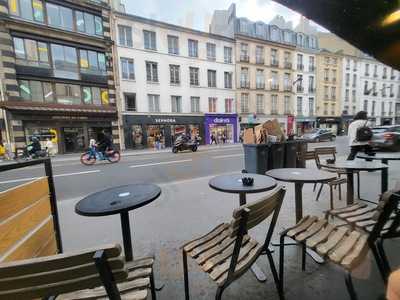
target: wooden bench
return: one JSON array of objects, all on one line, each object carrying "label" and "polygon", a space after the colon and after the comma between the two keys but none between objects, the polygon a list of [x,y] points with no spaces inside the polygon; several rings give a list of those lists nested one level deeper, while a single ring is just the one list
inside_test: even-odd
[{"label": "wooden bench", "polygon": [[[223,291],[235,280],[245,273],[257,259],[261,254],[265,252],[268,258],[275,283],[279,292],[279,281],[272,256],[271,252],[268,248],[280,209],[285,193],[285,188],[279,188],[260,200],[241,206],[233,212],[233,218],[230,224],[221,224],[207,234],[184,245],[182,250],[183,256],[185,291],[185,299],[189,300],[189,289],[187,256],[191,257],[198,264],[202,271],[208,274],[211,279],[218,285],[216,299],[221,299]],[[256,226],[272,215],[272,218],[264,243],[260,244],[247,234],[248,230]]]},{"label": "wooden bench", "polygon": [[[353,286],[351,275],[352,270],[366,259],[368,251],[371,249],[384,282],[385,280],[383,259],[379,254],[376,244],[377,239],[379,238],[383,229],[387,226],[387,222],[398,208],[400,201],[400,195],[389,191],[382,196],[381,208],[375,216],[376,222],[369,233],[357,229],[330,224],[327,219],[313,216],[306,216],[298,223],[294,227],[287,229],[281,233],[280,246],[280,268],[279,268],[281,287],[283,293],[284,253],[284,241],[285,237],[289,237],[303,245],[303,256],[302,269],[305,270],[305,253],[306,247],[313,250],[323,257],[327,260],[341,266],[346,272],[346,285],[350,295],[351,299],[357,299],[356,293]],[[389,232],[398,226],[400,215],[396,218],[387,229]]]}]

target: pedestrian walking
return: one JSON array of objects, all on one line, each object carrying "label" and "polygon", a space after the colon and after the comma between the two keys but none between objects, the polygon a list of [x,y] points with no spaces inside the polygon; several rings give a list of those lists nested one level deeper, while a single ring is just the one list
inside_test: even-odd
[{"label": "pedestrian walking", "polygon": [[160,150],[160,136],[158,133],[155,137],[155,146],[156,150]]},{"label": "pedestrian walking", "polygon": [[212,133],[210,138],[211,142],[210,144],[211,144],[212,146],[213,142],[217,145],[217,141],[215,135]]},{"label": "pedestrian walking", "polygon": [[223,133],[222,137],[222,141],[224,145],[226,142],[226,138],[227,140],[226,135],[227,134]]},{"label": "pedestrian walking", "polygon": [[53,156],[54,154],[54,146],[52,141],[48,138],[47,138],[45,146],[47,149],[49,156]]},{"label": "pedestrian walking", "polygon": [[359,111],[355,116],[353,122],[351,122],[348,128],[348,135],[349,139],[350,153],[347,160],[354,160],[358,152],[364,151],[366,153],[370,153],[372,150],[371,145],[370,147],[369,142],[372,137],[372,131],[369,126],[368,122],[367,113],[366,111]]}]

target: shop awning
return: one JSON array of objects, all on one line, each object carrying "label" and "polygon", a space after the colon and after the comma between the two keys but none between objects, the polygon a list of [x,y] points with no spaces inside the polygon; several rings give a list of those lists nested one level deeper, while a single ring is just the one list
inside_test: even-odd
[{"label": "shop awning", "polygon": [[296,11],[324,27],[364,52],[389,65],[400,70],[400,37],[400,2],[391,0],[348,0],[344,1],[340,0],[273,0],[287,7]]}]

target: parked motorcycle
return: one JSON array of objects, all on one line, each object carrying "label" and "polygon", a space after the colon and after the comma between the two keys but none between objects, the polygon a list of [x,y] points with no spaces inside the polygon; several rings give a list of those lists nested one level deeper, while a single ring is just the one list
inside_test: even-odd
[{"label": "parked motorcycle", "polygon": [[192,152],[196,152],[198,148],[198,144],[199,144],[197,140],[192,140],[183,135],[177,137],[172,148],[172,152],[174,153],[178,153],[180,151],[191,150]]},{"label": "parked motorcycle", "polygon": [[121,156],[119,151],[112,149],[106,150],[103,156],[103,153],[98,151],[96,147],[91,147],[86,152],[81,155],[80,160],[82,164],[87,165],[92,165],[96,163],[96,161],[100,161],[105,160],[109,161],[111,163],[116,163],[120,161]]}]

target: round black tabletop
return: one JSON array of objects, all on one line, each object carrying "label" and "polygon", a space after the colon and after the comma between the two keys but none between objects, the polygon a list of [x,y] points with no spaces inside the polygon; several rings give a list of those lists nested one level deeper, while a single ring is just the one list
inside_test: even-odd
[{"label": "round black tabletop", "polygon": [[77,214],[85,216],[104,216],[116,214],[136,209],[150,203],[159,197],[161,193],[161,189],[157,185],[142,183],[133,184],[115,187],[94,193],[86,197],[78,202],[75,207],[75,210]]},{"label": "round black tabletop", "polygon": [[388,168],[388,166],[384,164],[377,162],[371,162],[359,160],[355,160],[351,161],[337,161],[333,164],[331,164],[321,163],[321,166],[326,167],[332,169],[340,169],[352,171],[374,171],[386,169]]},{"label": "round black tabletop", "polygon": [[336,178],[337,174],[330,172],[320,170],[316,169],[298,168],[281,168],[277,169],[273,169],[266,172],[266,175],[280,181],[295,183],[318,183],[327,182]]},{"label": "round black tabletop", "polygon": [[[273,179],[269,177],[262,175],[250,173],[244,173],[246,174],[241,174],[223,175],[212,178],[209,182],[209,186],[214,189],[220,191],[230,193],[257,193],[272,190],[277,186],[277,182]],[[241,181],[242,177],[250,177],[254,179],[254,182],[252,186],[247,186],[243,185]]]},{"label": "round black tabletop", "polygon": [[387,153],[383,152],[381,153],[377,153],[374,155],[369,155],[364,153],[360,154],[357,155],[357,158],[375,160],[386,160],[384,161],[393,160],[400,160],[400,152],[389,152]]}]

